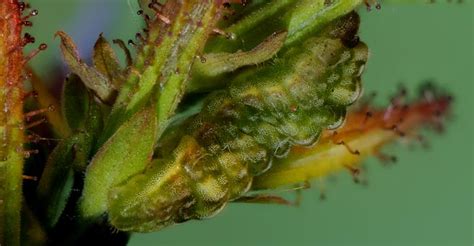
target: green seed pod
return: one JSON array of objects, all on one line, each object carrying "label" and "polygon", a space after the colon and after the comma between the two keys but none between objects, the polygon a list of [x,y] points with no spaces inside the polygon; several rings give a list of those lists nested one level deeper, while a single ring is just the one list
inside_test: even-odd
[{"label": "green seed pod", "polygon": [[272,159],[284,157],[288,152],[290,147],[296,145],[311,145],[315,143],[324,129],[337,127],[343,122],[347,106],[355,101],[360,93],[360,77],[368,56],[368,49],[364,43],[349,45],[340,37],[332,37],[324,32],[325,36],[309,38],[302,46],[290,48],[273,60],[271,64],[243,73],[232,81],[228,88],[212,93],[207,99],[201,112],[183,123],[175,138],[166,142],[171,145],[178,145],[171,154],[163,153],[163,158],[155,161],[151,167],[111,190],[108,200],[108,211],[111,224],[121,230],[146,231],[158,230],[169,225],[192,219],[206,218],[219,212],[228,202],[238,198],[248,191],[251,186],[253,177],[260,175],[271,168]]}]

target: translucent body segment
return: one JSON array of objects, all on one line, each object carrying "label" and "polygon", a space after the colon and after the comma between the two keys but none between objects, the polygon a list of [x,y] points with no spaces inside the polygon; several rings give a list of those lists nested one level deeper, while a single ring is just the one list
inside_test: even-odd
[{"label": "translucent body segment", "polygon": [[362,42],[351,48],[338,38],[316,37],[307,40],[302,46],[290,49],[279,58],[275,58],[275,65],[265,66],[237,77],[231,82],[228,88],[212,93],[205,102],[201,112],[180,125],[169,141],[171,145],[179,144],[171,155],[163,152],[163,159],[155,162],[153,167],[114,189],[109,197],[109,215],[112,224],[122,230],[147,231],[158,230],[171,224],[191,219],[199,219],[211,216],[220,211],[227,202],[238,198],[248,191],[252,183],[253,177],[263,174],[272,167],[272,160],[285,157],[292,146],[311,145],[316,142],[324,129],[340,125],[345,116],[346,108],[360,93],[360,75],[367,58],[368,49]]}]

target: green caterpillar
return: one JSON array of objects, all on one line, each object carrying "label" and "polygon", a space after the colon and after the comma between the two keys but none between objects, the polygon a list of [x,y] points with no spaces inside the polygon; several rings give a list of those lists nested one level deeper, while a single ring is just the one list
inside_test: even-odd
[{"label": "green caterpillar", "polygon": [[112,225],[121,230],[147,231],[158,230],[164,227],[191,219],[200,219],[214,215],[222,209],[226,203],[238,198],[252,187],[252,178],[263,173],[271,167],[272,159],[285,157],[292,145],[314,145],[323,129],[337,127],[343,122],[347,106],[354,102],[360,94],[360,76],[367,60],[368,50],[365,44],[359,43],[355,36],[359,20],[356,14],[352,13],[347,17],[338,21],[331,29],[309,39],[299,47],[287,48],[279,53],[278,57],[261,67],[251,69],[234,79],[227,88],[213,93],[207,97],[201,112],[177,127],[174,135],[168,139],[166,148],[161,149],[162,157],[154,161],[147,170],[115,188],[109,194],[109,219]]}]

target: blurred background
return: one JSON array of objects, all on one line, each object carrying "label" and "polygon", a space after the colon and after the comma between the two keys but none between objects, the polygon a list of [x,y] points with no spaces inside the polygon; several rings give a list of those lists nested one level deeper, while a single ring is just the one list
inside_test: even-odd
[{"label": "blurred background", "polygon": [[[455,96],[453,116],[442,135],[426,132],[430,147],[426,149],[419,144],[393,144],[384,150],[388,153],[397,154],[398,164],[385,168],[374,158],[366,161],[368,186],[355,185],[348,173],[341,173],[325,181],[327,200],[321,201],[316,187],[303,191],[303,204],[299,207],[267,205],[231,204],[220,214],[209,220],[190,222],[172,227],[156,233],[133,235],[129,245],[359,245],[473,245],[473,175],[474,153],[474,23],[473,19],[474,5],[470,0],[460,4],[390,4],[382,2],[382,10],[369,12],[364,9],[359,10],[362,16],[361,38],[369,45],[371,56],[364,78],[365,92],[378,92],[377,103],[387,105],[389,96],[402,84],[413,92],[426,79],[432,80]],[[58,51],[58,40],[52,39],[56,30],[64,30],[74,38],[83,57],[88,58],[95,41],[101,32],[110,40],[117,38],[130,40],[143,23],[136,13],[138,7],[134,0],[31,0],[32,7],[39,10],[39,15],[33,19],[34,25],[29,32],[36,37],[37,43],[44,42],[50,46],[33,61],[34,66],[45,80],[54,81],[57,77],[52,67],[64,69]]]}]

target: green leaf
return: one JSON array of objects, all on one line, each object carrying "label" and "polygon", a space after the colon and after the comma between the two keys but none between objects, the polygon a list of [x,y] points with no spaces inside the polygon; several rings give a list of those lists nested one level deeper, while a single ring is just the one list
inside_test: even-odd
[{"label": "green leaf", "polygon": [[70,37],[66,33],[59,31],[55,34],[61,38],[61,43],[60,48],[63,55],[65,61],[68,65],[71,70],[80,77],[87,87],[94,91],[99,98],[103,101],[107,103],[112,103],[115,99],[116,95],[116,91],[111,82],[103,75],[95,69],[90,67],[80,59],[77,51],[76,46]]},{"label": "green leaf", "polygon": [[103,118],[102,111],[99,104],[93,100],[92,95],[89,95],[89,104],[90,106],[88,110],[87,117],[85,121],[85,125],[84,130],[81,131],[81,134],[78,134],[78,143],[74,146],[75,152],[75,159],[73,165],[75,170],[81,172],[85,171],[86,168],[89,163],[89,159],[91,154],[96,152],[96,144],[98,137],[100,133],[103,129]]},{"label": "green leaf", "polygon": [[154,109],[153,107],[149,107],[134,115],[131,119],[124,123],[110,139],[101,147],[93,158],[86,172],[83,194],[81,200],[80,208],[84,217],[95,217],[99,216],[107,211],[107,196],[110,189],[114,186],[129,179],[133,175],[143,170],[151,160],[154,144],[156,140],[157,126],[157,121]]},{"label": "green leaf", "polygon": [[356,9],[364,0],[334,0],[330,1],[324,0],[281,0],[279,1],[268,1],[257,6],[258,8],[223,30],[234,38],[230,39],[223,37],[217,37],[211,40],[206,48],[206,52],[233,52],[240,49],[245,50],[250,50],[261,42],[273,32],[280,30],[288,30],[288,35],[283,48],[290,46],[297,46],[310,36],[314,35],[324,26],[328,23]]},{"label": "green leaf", "polygon": [[88,113],[89,105],[89,94],[87,89],[84,85],[79,77],[74,74],[69,75],[64,83],[62,92],[61,101],[62,112],[65,119],[70,129],[74,131],[79,128],[83,128]]},{"label": "green leaf", "polygon": [[363,2],[362,0],[335,0],[328,4],[326,0],[304,0],[299,2],[294,8],[291,15],[288,19],[288,37],[285,42],[285,46],[296,45],[307,39],[310,36],[316,33],[327,24],[336,19],[351,12]]},{"label": "green leaf", "polygon": [[52,227],[56,224],[66,205],[72,189],[73,183],[73,171],[71,167],[73,160],[73,147],[77,140],[77,138],[73,136],[60,142],[49,156],[47,163],[40,180],[37,190],[37,196],[40,203],[41,210],[46,222],[47,226]]},{"label": "green leaf", "polygon": [[74,169],[78,171],[84,171],[88,163],[90,153],[94,148],[98,136],[103,127],[103,119],[101,107],[94,99],[94,95],[87,89],[77,75],[71,74],[64,84],[62,95],[62,109],[64,117],[71,129],[75,132],[76,142],[74,146]]},{"label": "green leaf", "polygon": [[71,74],[64,84],[62,95],[62,112],[69,127],[75,134],[59,143],[49,157],[37,191],[42,211],[49,227],[53,227],[57,222],[61,215],[66,205],[73,185],[74,171],[83,172],[86,168],[98,134],[103,126],[101,109],[99,104],[94,99],[94,95],[85,86],[77,75]]},{"label": "green leaf", "polygon": [[266,3],[258,4],[257,5],[254,10],[249,13],[245,12],[246,8],[241,9],[246,15],[241,18],[224,29],[223,31],[234,38],[229,39],[227,36],[217,36],[211,39],[206,47],[206,52],[234,52],[238,50],[249,50],[255,47],[273,32],[280,30],[287,30],[287,27],[281,19],[285,14],[290,12],[294,4],[299,0],[281,0],[279,1],[266,1]]},{"label": "green leaf", "polygon": [[115,88],[120,88],[121,84],[123,81],[122,69],[120,65],[117,57],[113,49],[107,40],[101,34],[96,42],[94,46],[93,57],[93,63],[95,68],[100,72],[107,77],[109,81],[111,81]]}]

